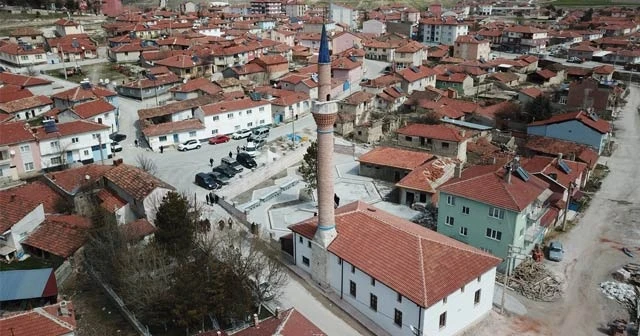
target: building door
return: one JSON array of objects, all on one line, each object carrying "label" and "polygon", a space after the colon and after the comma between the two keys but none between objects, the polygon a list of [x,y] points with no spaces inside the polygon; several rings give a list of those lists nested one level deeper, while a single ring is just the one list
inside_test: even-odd
[{"label": "building door", "polygon": [[178,134],[173,134],[173,142],[175,143],[179,143],[179,138]]},{"label": "building door", "polygon": [[406,205],[411,206],[414,202],[414,193],[412,192],[406,192]]},{"label": "building door", "polygon": [[67,156],[66,161],[67,163],[71,163],[75,160],[73,160],[73,155],[72,151],[67,151]]}]

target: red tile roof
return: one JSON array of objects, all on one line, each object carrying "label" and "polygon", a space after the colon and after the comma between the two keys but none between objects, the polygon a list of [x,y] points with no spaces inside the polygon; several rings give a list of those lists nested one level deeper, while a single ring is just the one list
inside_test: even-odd
[{"label": "red tile roof", "polygon": [[68,316],[61,316],[59,313],[59,303],[52,305],[34,309],[26,312],[0,318],[0,335],[31,336],[65,336],[74,332],[76,326],[74,309],[71,302],[67,302],[67,306],[71,314]]},{"label": "red tile roof", "polygon": [[438,80],[436,81],[447,82],[461,83],[465,82],[463,81],[469,76],[463,73],[452,73],[454,74],[446,75],[437,75],[436,79]]},{"label": "red tile roof", "polygon": [[9,194],[9,195],[14,194],[24,199],[37,203],[43,204],[44,210],[45,213],[50,214],[57,213],[56,206],[57,203],[63,200],[62,196],[45,183],[41,181],[35,181],[30,183],[2,191],[0,193]]},{"label": "red tile roof", "polygon": [[125,164],[119,164],[105,173],[104,178],[116,185],[126,193],[138,201],[141,201],[157,188],[163,188],[173,190],[174,188],[168,184],[139,168]]},{"label": "red tile roof", "polygon": [[[259,322],[257,327],[252,325],[233,334],[235,336],[272,336],[276,335],[281,336],[325,336],[327,335],[323,332],[303,315],[293,308],[289,309],[289,310],[282,312],[280,318],[274,317],[270,317]],[[210,334],[200,334],[197,336],[215,336],[216,332],[210,332]]]},{"label": "red tile roof", "polygon": [[224,113],[247,109],[271,104],[267,101],[262,100],[256,101],[249,98],[245,98],[243,99],[238,99],[231,101],[226,101],[215,103],[209,104],[201,107],[203,111],[205,116],[209,116]]},{"label": "red tile roof", "polygon": [[534,126],[556,124],[554,123],[559,123],[576,120],[581,122],[586,126],[600,133],[605,134],[611,131],[611,124],[607,121],[601,118],[597,118],[597,120],[593,120],[586,112],[582,111],[572,112],[556,115],[548,119],[534,122],[528,124],[528,127]]},{"label": "red tile roof", "polygon": [[4,123],[0,124],[0,145],[10,145],[25,142],[36,141],[33,135],[29,129],[28,125],[24,124],[20,122],[12,122],[8,123]]},{"label": "red tile roof", "polygon": [[22,87],[10,84],[4,84],[0,89],[0,103],[7,103],[7,102],[21,99],[34,96],[28,89],[23,89]]},{"label": "red tile roof", "polygon": [[91,222],[88,218],[76,215],[49,215],[41,225],[33,232],[29,236],[22,244],[31,246],[63,258],[67,258],[73,255],[79,248],[83,246],[88,236],[88,231],[91,226]]},{"label": "red tile roof", "polygon": [[358,161],[362,164],[364,163],[390,167],[408,170],[412,170],[421,165],[432,158],[434,158],[432,154],[425,152],[414,151],[396,148],[394,147],[389,147],[379,146],[359,157]]},{"label": "red tile roof", "polygon": [[140,89],[154,88],[172,84],[182,83],[182,78],[181,78],[172,72],[168,73],[160,74],[156,76],[154,80],[147,78],[143,78],[139,79],[123,84],[122,87]]},{"label": "red tile roof", "polygon": [[517,25],[513,25],[515,26],[510,26],[505,28],[504,31],[508,32],[525,33],[543,33],[547,31],[545,30],[534,27],[530,26]]},{"label": "red tile roof", "polygon": [[[428,67],[424,66],[420,66],[418,67],[414,67],[401,70],[396,73],[402,78],[408,82],[411,83],[424,78],[436,75],[436,72],[432,69]],[[412,70],[417,68],[418,72]]]},{"label": "red tile roof", "polygon": [[556,76],[557,74],[554,72],[550,70],[547,69],[537,70],[536,74],[545,79],[550,79]]},{"label": "red tile roof", "polygon": [[156,232],[157,228],[154,226],[147,220],[143,218],[144,219],[139,219],[129,223],[125,224],[121,227],[127,241],[138,241],[143,239],[143,238]]},{"label": "red tile roof", "polygon": [[354,105],[358,105],[365,102],[371,102],[373,98],[375,95],[371,93],[363,91],[357,91],[340,102],[343,104]]},{"label": "red tile roof", "polygon": [[531,173],[541,173],[550,176],[553,174],[557,175],[556,182],[569,189],[569,184],[579,179],[587,167],[586,163],[579,162],[563,159],[561,160],[572,170],[568,173],[564,172],[558,165],[558,159],[556,158],[544,156],[536,156],[527,159],[523,159],[521,165]]},{"label": "red tile roof", "polygon": [[404,127],[397,130],[397,133],[408,136],[418,136],[426,138],[442,140],[454,142],[462,142],[465,138],[460,134],[456,128],[443,125],[414,124],[413,124]]},{"label": "red tile roof", "polygon": [[113,213],[127,205],[127,202],[115,193],[107,189],[101,189],[95,194],[100,203],[100,206],[110,213]]},{"label": "red tile roof", "polygon": [[180,132],[194,130],[204,129],[206,127],[197,119],[188,119],[179,121],[148,125],[149,126],[144,127],[142,131],[144,135],[148,137],[165,135]]},{"label": "red tile roof", "polygon": [[15,100],[0,104],[0,110],[7,113],[14,113],[29,109],[52,104],[52,100],[48,97],[43,95],[39,95],[37,96],[32,96],[20,99]]},{"label": "red tile roof", "polygon": [[52,98],[73,102],[90,99],[97,99],[107,97],[116,96],[117,93],[97,86],[93,86],[89,89],[85,89],[79,86],[58,93],[52,96]]},{"label": "red tile roof", "polygon": [[82,187],[94,184],[101,179],[106,172],[114,168],[114,166],[94,164],[90,164],[75,168],[67,169],[62,171],[45,174],[45,177],[52,183],[59,188],[61,192],[67,193],[74,196]]},{"label": "red tile roof", "polygon": [[156,61],[155,64],[165,66],[169,68],[179,68],[183,69],[196,67],[202,64],[202,62],[199,58],[195,62],[190,55],[176,55],[162,60]]},{"label": "red tile roof", "polygon": [[613,66],[609,65],[602,65],[593,68],[593,72],[597,74],[602,74],[606,75],[614,73],[615,69]]},{"label": "red tile roof", "polygon": [[43,35],[42,31],[39,30],[31,27],[21,27],[11,31],[8,36],[14,37],[31,36],[36,36]]},{"label": "red tile roof", "polygon": [[0,232],[5,232],[31,212],[35,210],[40,204],[40,203],[18,195],[19,194],[7,193],[0,193],[0,210]]},{"label": "red tile roof", "polygon": [[535,98],[543,94],[543,91],[535,87],[527,87],[529,88],[524,88],[520,90],[520,92],[532,98]]},{"label": "red tile roof", "polygon": [[167,104],[162,106],[138,110],[138,115],[140,119],[150,119],[155,117],[164,116],[179,112],[188,110],[192,110],[200,106],[208,104],[215,102],[220,101],[221,98],[217,96],[204,95],[199,97],[188,99]]},{"label": "red tile roof", "polygon": [[566,158],[570,155],[574,156],[576,159],[589,165],[590,168],[594,168],[596,165],[599,157],[596,151],[585,145],[557,139],[545,137],[529,135],[524,147],[532,151],[539,153],[547,154],[555,157],[558,153],[562,153]]},{"label": "red tile roof", "polygon": [[41,78],[22,75],[5,72],[1,72],[0,75],[0,83],[9,84],[28,88],[33,86],[46,85],[50,84],[53,82]]},{"label": "red tile roof", "polygon": [[212,82],[206,78],[198,78],[196,79],[188,80],[187,82],[171,89],[172,92],[177,92],[186,93],[193,92],[199,90],[204,92],[210,95],[215,95],[223,90],[216,84]]},{"label": "red tile roof", "polygon": [[475,166],[464,170],[461,177],[450,180],[441,186],[438,190],[450,194],[467,198],[497,207],[517,212],[521,212],[542,194],[549,185],[534,175],[530,175],[530,179],[526,182],[512,172],[511,183],[507,183],[504,178],[505,170],[502,165],[491,165],[489,166]]},{"label": "red tile roof", "polygon": [[99,99],[75,105],[72,109],[77,115],[84,119],[87,119],[103,113],[115,111],[117,107],[115,107],[106,101],[102,99]]},{"label": "red tile roof", "polygon": [[0,52],[16,56],[27,55],[46,54],[45,50],[42,48],[37,48],[27,49],[20,45],[12,43],[7,43],[3,45],[3,41],[0,41]]},{"label": "red tile roof", "polygon": [[396,184],[397,187],[427,192],[432,194],[436,193],[436,188],[453,176],[453,172],[457,163],[457,159],[442,157],[432,160],[430,160],[417,167],[408,174],[397,183]]},{"label": "red tile roof", "polygon": [[[55,138],[66,136],[86,133],[99,131],[103,131],[106,129],[110,129],[110,126],[84,120],[76,120],[71,122],[61,123],[56,123],[57,131],[48,133],[45,130],[43,126],[32,128],[32,131],[36,131],[35,136],[40,140]],[[103,139],[104,142],[108,141],[108,139]]]},{"label": "red tile roof", "polygon": [[[335,219],[337,236],[329,246],[328,251],[336,255],[423,308],[429,307],[493,268],[500,263],[499,259],[475,248],[400,218],[360,201],[356,201],[336,209]],[[311,239],[316,231],[317,217],[312,218],[289,227],[293,231]]]}]

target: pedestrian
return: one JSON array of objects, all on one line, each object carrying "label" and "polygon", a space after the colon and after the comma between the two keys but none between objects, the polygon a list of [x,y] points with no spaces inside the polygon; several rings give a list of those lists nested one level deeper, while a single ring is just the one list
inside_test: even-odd
[{"label": "pedestrian", "polygon": [[213,165],[214,159],[212,158],[210,158],[209,163],[210,161],[210,166],[213,167]]},{"label": "pedestrian", "polygon": [[160,152],[162,155],[163,151],[164,146],[160,146]]},{"label": "pedestrian", "polygon": [[138,140],[136,139],[135,138],[134,143],[135,147],[138,147]]},{"label": "pedestrian", "polygon": [[231,151],[229,153],[229,158],[232,158],[233,155]]},{"label": "pedestrian", "polygon": [[212,202],[210,202],[210,197],[208,193],[206,196],[205,195],[207,205],[208,205]]},{"label": "pedestrian", "polygon": [[297,122],[298,118],[298,114],[295,115],[295,119]]},{"label": "pedestrian", "polygon": [[228,227],[231,228],[232,228],[233,222],[232,218],[230,217],[229,216],[228,223]]},{"label": "pedestrian", "polygon": [[237,146],[237,153],[241,152],[240,151],[240,146]]}]

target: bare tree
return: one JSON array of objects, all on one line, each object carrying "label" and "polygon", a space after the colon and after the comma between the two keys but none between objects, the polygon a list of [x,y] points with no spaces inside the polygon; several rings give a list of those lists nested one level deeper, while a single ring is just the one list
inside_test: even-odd
[{"label": "bare tree", "polygon": [[152,175],[156,175],[157,173],[157,167],[154,161],[146,156],[142,154],[138,154],[136,158],[136,162],[138,167],[144,171]]}]

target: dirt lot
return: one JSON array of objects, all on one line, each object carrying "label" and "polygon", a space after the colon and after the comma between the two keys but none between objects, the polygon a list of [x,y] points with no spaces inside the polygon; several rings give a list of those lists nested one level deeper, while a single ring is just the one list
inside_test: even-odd
[{"label": "dirt lot", "polygon": [[88,275],[79,273],[71,276],[64,284],[61,294],[66,295],[67,299],[72,301],[75,309],[78,328],[76,335],[81,336],[110,336],[114,335],[127,336],[136,336],[138,335],[129,325],[111,303],[97,284],[90,279]]}]

